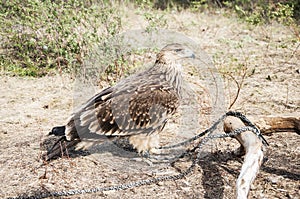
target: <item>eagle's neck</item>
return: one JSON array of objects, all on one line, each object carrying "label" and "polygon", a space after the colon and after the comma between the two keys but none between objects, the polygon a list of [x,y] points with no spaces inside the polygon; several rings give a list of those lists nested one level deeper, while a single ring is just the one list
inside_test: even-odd
[{"label": "eagle's neck", "polygon": [[161,77],[165,79],[170,85],[170,86],[174,87],[177,92],[179,96],[181,96],[182,90],[182,75],[183,71],[182,66],[179,62],[174,61],[170,62],[162,62],[156,61],[154,68],[158,74],[161,74]]}]

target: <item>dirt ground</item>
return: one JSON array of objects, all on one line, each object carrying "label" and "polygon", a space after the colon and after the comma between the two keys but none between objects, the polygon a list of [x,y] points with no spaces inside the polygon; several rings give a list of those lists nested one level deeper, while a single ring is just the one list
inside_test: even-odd
[{"label": "dirt ground", "polygon": [[[39,78],[27,78],[0,76],[0,175],[2,180],[0,184],[0,198],[14,197],[24,193],[29,194],[36,191],[55,191],[109,186],[158,176],[175,174],[179,171],[165,163],[149,165],[142,161],[136,154],[129,152],[119,152],[108,144],[101,146],[97,152],[86,155],[76,154],[69,158],[61,158],[43,165],[40,156],[42,152],[40,145],[52,126],[63,125],[77,104],[74,100],[74,78],[67,75],[58,75]],[[166,28],[186,35],[195,40],[212,58],[216,67],[228,70],[245,64],[249,73],[245,79],[240,95],[232,110],[238,110],[250,116],[269,115],[287,115],[300,116],[300,67],[299,63],[300,55],[299,41],[288,27],[284,27],[278,24],[272,24],[254,27],[238,21],[238,19],[224,17],[222,13],[210,14],[193,14],[184,12],[174,15],[166,15],[168,23]],[[178,181],[167,181],[121,191],[108,191],[99,193],[73,196],[63,198],[215,198],[235,198],[235,182],[242,164],[242,158],[235,157],[232,153],[238,146],[238,142],[229,138],[216,141],[209,146],[200,162],[193,173]],[[263,165],[250,191],[249,198],[300,198],[300,136],[295,133],[275,133],[265,137],[270,144],[265,155],[268,159]],[[144,28],[146,24],[142,17],[136,14],[128,14],[124,30]],[[227,107],[235,91],[234,83],[225,77],[224,81],[225,101]],[[174,124],[174,120],[169,123],[162,135],[164,141],[168,140]],[[177,165],[182,169],[187,168],[191,161],[184,159]],[[208,125],[200,128],[206,129]]]}]

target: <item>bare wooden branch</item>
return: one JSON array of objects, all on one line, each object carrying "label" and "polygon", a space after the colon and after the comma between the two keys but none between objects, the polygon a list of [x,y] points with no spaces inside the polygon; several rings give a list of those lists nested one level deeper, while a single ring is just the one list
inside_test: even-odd
[{"label": "bare wooden branch", "polygon": [[[263,159],[263,152],[264,148],[262,143],[259,139],[254,133],[250,131],[246,131],[241,134],[237,135],[236,138],[240,143],[245,151],[245,155],[244,162],[242,166],[241,171],[236,183],[237,199],[246,199],[250,189],[250,186],[256,177]],[[224,132],[228,133],[238,128],[245,126],[245,124],[238,118],[232,116],[228,116],[224,121]]]},{"label": "bare wooden branch", "polygon": [[257,117],[249,118],[260,130],[263,134],[268,134],[278,132],[295,132],[298,134],[300,134],[300,117],[282,116],[264,116],[260,117]]},{"label": "bare wooden branch", "polygon": [[[249,131],[247,131],[235,137],[241,145],[240,151],[246,154],[245,155],[244,162],[239,176],[236,183],[237,195],[237,199],[246,199],[250,189],[250,186],[254,180],[259,170],[261,164],[263,160],[263,156],[264,146],[256,135]],[[261,117],[253,117],[250,119],[260,130],[264,134],[269,134],[277,132],[295,132],[300,135],[300,117],[280,116],[263,116]],[[224,121],[224,131],[227,133],[232,131],[245,125],[241,120],[235,117],[229,116]]]}]

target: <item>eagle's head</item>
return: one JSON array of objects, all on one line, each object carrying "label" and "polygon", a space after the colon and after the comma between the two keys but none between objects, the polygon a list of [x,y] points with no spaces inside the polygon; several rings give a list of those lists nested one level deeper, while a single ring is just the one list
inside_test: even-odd
[{"label": "eagle's head", "polygon": [[183,45],[176,43],[172,44],[170,44],[164,47],[157,55],[156,63],[171,64],[178,63],[179,60],[186,58],[195,58],[194,52],[188,48]]},{"label": "eagle's head", "polygon": [[160,78],[164,79],[169,82],[169,84],[173,86],[176,90],[179,96],[181,96],[182,84],[182,78],[183,69],[182,65],[181,60],[187,58],[195,58],[194,52],[188,48],[183,45],[176,43],[172,44],[170,44],[166,46],[157,54],[157,58],[155,63],[153,67],[150,69],[151,73],[158,74],[160,75]]}]

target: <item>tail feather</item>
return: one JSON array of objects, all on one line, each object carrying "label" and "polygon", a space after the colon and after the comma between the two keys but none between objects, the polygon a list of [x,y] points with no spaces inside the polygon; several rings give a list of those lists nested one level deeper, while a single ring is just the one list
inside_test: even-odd
[{"label": "tail feather", "polygon": [[66,140],[65,136],[61,136],[63,137],[59,138],[49,150],[47,150],[47,152],[42,155],[42,159],[46,161],[49,161],[55,159],[59,157],[68,156],[69,152],[69,150],[73,151],[72,147],[76,146],[80,141],[81,140],[77,139],[70,141],[66,141]]},{"label": "tail feather", "polygon": [[56,126],[58,127],[53,127],[51,131],[50,133],[49,131],[49,135],[62,136],[66,135],[65,134],[65,131],[66,127],[64,126]]},{"label": "tail feather", "polygon": [[[49,161],[58,157],[61,157],[68,153],[68,148],[69,148],[75,145],[80,141],[78,140],[77,140],[70,142],[67,141],[65,136],[66,126],[55,126],[57,127],[53,127],[51,131],[48,133],[49,137],[48,137],[43,141],[42,145],[43,147],[42,148],[46,150],[46,153],[43,154],[42,157],[44,160]],[[55,136],[50,136],[50,135],[54,135]]]}]

